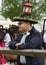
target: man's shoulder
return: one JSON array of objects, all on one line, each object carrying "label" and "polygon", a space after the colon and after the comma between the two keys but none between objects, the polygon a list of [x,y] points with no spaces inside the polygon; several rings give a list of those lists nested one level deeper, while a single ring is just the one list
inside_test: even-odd
[{"label": "man's shoulder", "polygon": [[35,35],[41,36],[41,33],[38,31],[33,27],[31,32],[30,30],[30,34]]}]

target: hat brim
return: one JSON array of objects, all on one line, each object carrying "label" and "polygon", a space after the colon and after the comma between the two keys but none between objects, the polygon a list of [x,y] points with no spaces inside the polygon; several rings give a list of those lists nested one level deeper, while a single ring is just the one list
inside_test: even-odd
[{"label": "hat brim", "polygon": [[20,17],[21,18],[17,17],[14,17],[14,21],[23,22],[29,22],[31,24],[36,24],[39,23],[33,20]]}]

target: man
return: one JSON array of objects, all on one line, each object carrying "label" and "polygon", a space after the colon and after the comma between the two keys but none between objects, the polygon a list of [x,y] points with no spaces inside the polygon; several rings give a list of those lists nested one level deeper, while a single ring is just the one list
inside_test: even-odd
[{"label": "man", "polygon": [[[9,44],[9,48],[14,49],[42,49],[42,43],[41,34],[36,30],[35,29],[32,25],[33,24],[37,23],[37,22],[29,20],[27,20],[24,18],[25,19],[19,18],[21,19],[17,18],[19,19],[15,19],[15,21],[19,21],[19,31],[21,32],[15,40],[16,41],[11,41],[13,42]],[[44,65],[43,58],[35,56],[36,57],[23,56],[18,56],[17,65]]]}]

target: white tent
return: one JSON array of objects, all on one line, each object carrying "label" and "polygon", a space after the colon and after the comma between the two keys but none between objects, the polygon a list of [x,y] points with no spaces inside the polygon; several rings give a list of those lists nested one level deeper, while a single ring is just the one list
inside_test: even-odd
[{"label": "white tent", "polygon": [[12,22],[8,22],[5,20],[0,20],[0,25],[12,25]]},{"label": "white tent", "polygon": [[4,26],[3,27],[3,28],[9,29],[9,25],[13,25],[18,26],[18,22],[13,22],[5,20],[0,20],[0,25]]},{"label": "white tent", "polygon": [[12,22],[12,26],[13,25],[19,26],[18,25],[19,22],[15,21],[17,22]]},{"label": "white tent", "polygon": [[40,32],[42,31],[41,25],[39,24],[34,24],[34,26],[36,29],[37,30]]},{"label": "white tent", "polygon": [[4,20],[0,20],[0,25],[14,25],[18,26],[18,22],[11,22]]}]

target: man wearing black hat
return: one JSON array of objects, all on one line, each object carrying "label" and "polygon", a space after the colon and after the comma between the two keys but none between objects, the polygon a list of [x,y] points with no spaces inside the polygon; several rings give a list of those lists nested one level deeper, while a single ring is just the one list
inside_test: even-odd
[{"label": "man wearing black hat", "polygon": [[[37,23],[37,22],[30,20],[25,19],[24,17],[24,19],[20,18],[19,20],[19,17],[14,19],[16,20],[14,21],[19,21],[19,31],[21,32],[15,40],[15,41],[9,44],[9,47],[12,49],[42,49],[42,43],[41,34],[36,30],[35,29],[32,25],[33,24]],[[17,65],[44,65],[44,63],[43,58],[35,56],[36,57],[23,56],[18,56],[18,58]]]}]

